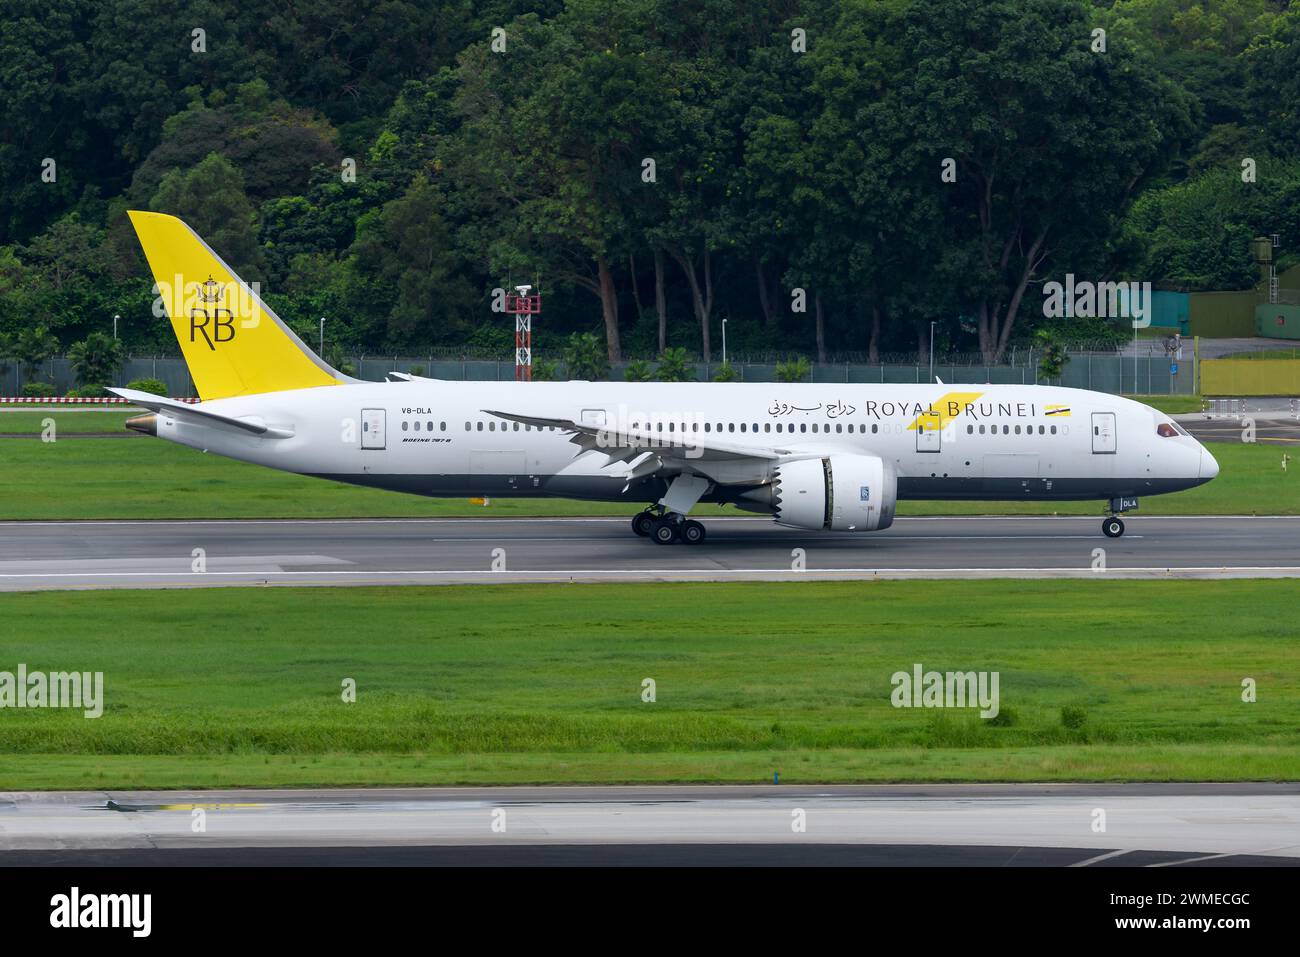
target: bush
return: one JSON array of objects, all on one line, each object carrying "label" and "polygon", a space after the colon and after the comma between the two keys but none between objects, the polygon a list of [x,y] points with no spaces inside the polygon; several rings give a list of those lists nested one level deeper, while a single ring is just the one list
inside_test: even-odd
[{"label": "bush", "polygon": [[54,387],[51,383],[38,381],[25,384],[22,389],[22,396],[32,398],[49,398],[55,396],[56,392]]},{"label": "bush", "polygon": [[556,381],[559,377],[559,370],[556,362],[540,359],[534,359],[532,366],[532,381]]},{"label": "bush", "polygon": [[1062,726],[1067,729],[1076,731],[1082,729],[1086,723],[1087,717],[1086,711],[1083,707],[1066,705],[1061,708],[1060,717]]},{"label": "bush", "polygon": [[713,377],[713,382],[732,382],[739,381],[739,374],[729,362],[719,366]]},{"label": "bush", "polygon": [[168,396],[168,390],[166,384],[160,380],[153,378],[140,378],[127,383],[126,388],[165,397]]},{"label": "bush", "polygon": [[659,359],[659,363],[656,375],[659,381],[672,382],[698,381],[695,371],[690,364],[688,355],[685,349],[680,347],[665,349]]},{"label": "bush", "polygon": [[592,381],[609,379],[609,365],[606,344],[601,338],[591,333],[575,333],[569,337],[563,352],[563,359],[569,379]]},{"label": "bush", "polygon": [[985,719],[988,725],[994,727],[1010,727],[1017,724],[1019,717],[1017,712],[1011,708],[1000,708],[997,714],[991,718]]},{"label": "bush", "polygon": [[646,360],[637,359],[629,362],[625,368],[624,379],[630,382],[648,382],[654,380],[654,371],[650,365]]},{"label": "bush", "polygon": [[810,377],[812,369],[809,360],[805,357],[800,356],[797,360],[779,363],[776,368],[777,381],[789,383],[806,381]]},{"label": "bush", "polygon": [[72,398],[100,398],[110,396],[105,387],[98,384],[87,384],[67,391],[67,397]]}]

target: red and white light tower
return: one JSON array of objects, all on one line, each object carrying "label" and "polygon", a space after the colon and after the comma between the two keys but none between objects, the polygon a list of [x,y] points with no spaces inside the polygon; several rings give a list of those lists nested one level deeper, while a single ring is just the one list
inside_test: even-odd
[{"label": "red and white light tower", "polygon": [[532,381],[532,316],[540,314],[541,306],[540,294],[529,295],[531,285],[516,286],[517,294],[507,296],[505,300],[505,311],[515,316],[516,323],[515,340],[515,381]]}]

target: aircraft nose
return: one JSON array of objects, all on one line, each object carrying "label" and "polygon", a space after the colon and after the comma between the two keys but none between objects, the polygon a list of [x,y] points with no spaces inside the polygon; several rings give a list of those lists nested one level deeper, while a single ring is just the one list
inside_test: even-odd
[{"label": "aircraft nose", "polygon": [[1219,473],[1219,466],[1217,461],[1213,455],[1202,445],[1200,454],[1199,477],[1205,480],[1214,479]]}]

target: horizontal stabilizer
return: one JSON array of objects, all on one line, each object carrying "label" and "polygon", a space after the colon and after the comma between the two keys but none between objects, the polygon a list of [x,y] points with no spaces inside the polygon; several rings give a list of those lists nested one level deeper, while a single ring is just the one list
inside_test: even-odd
[{"label": "horizontal stabilizer", "polygon": [[294,431],[270,427],[262,419],[252,416],[237,418],[206,410],[201,407],[140,391],[121,388],[109,388],[112,392],[136,405],[179,419],[236,430],[266,438],[280,439],[291,437]]}]

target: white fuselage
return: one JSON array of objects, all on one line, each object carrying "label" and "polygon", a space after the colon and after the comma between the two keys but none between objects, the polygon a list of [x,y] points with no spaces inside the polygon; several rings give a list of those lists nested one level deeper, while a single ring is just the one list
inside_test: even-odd
[{"label": "white fuselage", "polygon": [[[296,473],[426,495],[548,496],[653,502],[667,485],[662,477],[627,479],[636,459],[613,462],[600,449],[582,450],[567,432],[500,419],[493,412],[653,432],[679,445],[688,464],[692,441],[778,452],[781,462],[844,453],[883,457],[898,474],[898,498],[1027,499],[1106,499],[1171,492],[1199,485],[1217,475],[1218,465],[1201,444],[1181,430],[1171,435],[1156,432],[1169,418],[1140,403],[1108,394],[1046,386],[1001,385],[769,384],[466,382],[414,379],[410,381],[349,384],[210,401],[200,407],[234,417],[255,417],[287,437],[256,436],[159,413],[158,436],[226,456]],[[702,501],[731,501],[771,480],[772,459],[732,457],[726,462],[704,461],[694,470],[714,483]]]}]

